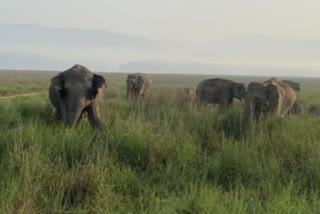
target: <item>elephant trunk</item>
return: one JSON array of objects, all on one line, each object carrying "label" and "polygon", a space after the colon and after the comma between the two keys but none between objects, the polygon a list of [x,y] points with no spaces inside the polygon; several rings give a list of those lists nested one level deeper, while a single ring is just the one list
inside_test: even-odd
[{"label": "elephant trunk", "polygon": [[67,128],[71,128],[75,123],[75,122],[79,120],[80,115],[81,114],[76,112],[74,113],[69,113],[69,114],[66,119],[65,121],[65,125]]},{"label": "elephant trunk", "polygon": [[251,99],[247,100],[246,99],[244,113],[243,124],[243,128],[246,129],[251,123],[253,118],[253,114],[255,110],[254,103],[253,105],[253,100]]},{"label": "elephant trunk", "polygon": [[80,116],[84,108],[84,105],[80,102],[76,100],[73,100],[73,101],[69,103],[65,117],[65,126],[69,128],[71,128],[80,118]]},{"label": "elephant trunk", "polygon": [[128,84],[127,88],[127,92],[126,97],[128,101],[130,93],[131,92],[132,86],[131,84]]}]

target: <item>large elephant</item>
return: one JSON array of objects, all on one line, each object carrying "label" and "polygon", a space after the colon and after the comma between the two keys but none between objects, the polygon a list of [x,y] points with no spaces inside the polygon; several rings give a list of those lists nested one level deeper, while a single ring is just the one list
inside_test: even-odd
[{"label": "large elephant", "polygon": [[296,100],[296,95],[294,91],[290,86],[285,83],[273,78],[269,80],[262,83],[256,82],[252,82],[248,85],[247,92],[245,98],[245,106],[243,120],[243,127],[246,128],[253,120],[257,120],[263,115],[267,113],[273,114],[278,116],[286,114],[292,107]]},{"label": "large elephant", "polygon": [[133,74],[129,74],[126,81],[127,83],[127,99],[129,99],[129,97],[133,98],[136,100],[140,98],[140,97],[144,97],[147,96],[150,92],[152,85],[152,79],[146,75],[141,73],[137,73]]},{"label": "large elephant", "polygon": [[298,91],[300,91],[300,84],[296,82],[289,80],[281,80],[283,81],[279,81],[285,83],[290,86],[293,90]]},{"label": "large elephant", "polygon": [[230,80],[222,79],[206,79],[198,84],[196,91],[197,98],[198,102],[198,105],[210,103],[216,104],[220,104],[223,107],[230,106],[228,105],[232,104],[233,98],[236,98],[240,100],[244,98],[245,96],[246,90],[244,84],[240,83],[237,83]]},{"label": "large elephant", "polygon": [[51,79],[51,84],[49,88],[49,97],[51,102],[56,110],[56,115],[58,119],[63,119],[66,127],[72,127],[76,123],[80,121],[83,116],[87,113],[89,121],[92,127],[96,127],[101,128],[102,124],[100,117],[98,105],[99,101],[102,99],[103,93],[103,88],[106,87],[106,81],[102,76],[94,74],[90,70],[83,66],[77,64],[71,68],[65,71],[60,73],[56,76]]}]

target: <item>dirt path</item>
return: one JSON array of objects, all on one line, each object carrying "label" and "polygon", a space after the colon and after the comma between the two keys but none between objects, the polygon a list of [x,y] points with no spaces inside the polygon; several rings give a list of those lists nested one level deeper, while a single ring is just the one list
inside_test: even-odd
[{"label": "dirt path", "polygon": [[20,94],[14,95],[4,96],[0,96],[0,100],[9,99],[10,99],[18,97],[34,96],[36,95],[47,94],[46,92],[35,92],[33,93]]}]

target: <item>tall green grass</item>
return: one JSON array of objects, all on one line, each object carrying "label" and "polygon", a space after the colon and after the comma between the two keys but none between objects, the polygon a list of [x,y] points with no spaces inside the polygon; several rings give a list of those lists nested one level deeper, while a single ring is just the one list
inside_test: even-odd
[{"label": "tall green grass", "polygon": [[0,213],[236,213],[318,213],[320,209],[320,126],[319,116],[309,111],[310,106],[320,107],[318,87],[310,88],[298,95],[305,108],[304,114],[275,118],[269,117],[257,124],[250,132],[242,133],[240,124],[244,103],[236,102],[228,109],[223,111],[211,105],[197,109],[196,105],[180,106],[175,99],[176,87],[164,84],[154,88],[152,95],[147,99],[137,104],[125,100],[125,86],[119,82],[106,89],[106,97],[101,104],[101,114],[106,126],[102,132],[94,131],[85,119],[79,126],[72,129],[64,129],[63,124],[55,121],[54,111],[46,96],[23,97],[0,101]]}]

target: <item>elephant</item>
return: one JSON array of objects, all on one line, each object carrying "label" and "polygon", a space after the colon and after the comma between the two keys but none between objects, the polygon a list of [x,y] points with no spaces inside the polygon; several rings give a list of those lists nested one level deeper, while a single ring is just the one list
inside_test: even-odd
[{"label": "elephant", "polygon": [[297,101],[295,101],[295,102],[292,106],[288,113],[291,114],[296,114],[294,115],[302,114],[303,112],[303,108],[301,104]]},{"label": "elephant", "polygon": [[276,78],[272,78],[269,80],[261,83],[259,82],[252,82],[248,85],[247,92],[245,98],[245,103],[243,121],[243,127],[245,128],[249,126],[253,120],[259,120],[260,117],[267,114],[273,114],[277,116],[286,115],[296,101],[296,95],[293,89],[287,84],[277,80]]},{"label": "elephant", "polygon": [[178,104],[182,106],[193,102],[195,101],[195,93],[194,89],[189,88],[185,88],[177,92],[177,98]]},{"label": "elephant", "polygon": [[136,100],[140,99],[139,98],[147,96],[150,92],[152,85],[152,79],[146,75],[141,73],[137,73],[133,74],[129,74],[126,81],[127,83],[127,93],[126,97],[128,101],[129,97],[133,98]]},{"label": "elephant", "polygon": [[76,123],[80,122],[81,119],[87,115],[91,126],[94,127],[101,128],[103,124],[101,120],[98,105],[103,96],[103,88],[107,87],[106,80],[102,76],[95,74],[82,65],[76,64],[71,68],[54,76],[51,80],[51,84],[49,88],[49,98],[56,111],[56,115],[57,119],[63,119],[64,123],[66,127],[72,127]]},{"label": "elephant", "polygon": [[232,104],[233,98],[237,98],[237,99],[241,100],[245,97],[246,91],[245,85],[241,83],[237,83],[230,80],[215,78],[217,79],[208,79],[204,80],[198,84],[196,91],[196,94],[198,102],[198,106],[209,103],[218,104],[222,107],[226,107]]},{"label": "elephant", "polygon": [[294,90],[298,92],[300,91],[300,84],[296,82],[289,80],[281,80],[283,81],[279,81],[285,83],[288,85]]}]

